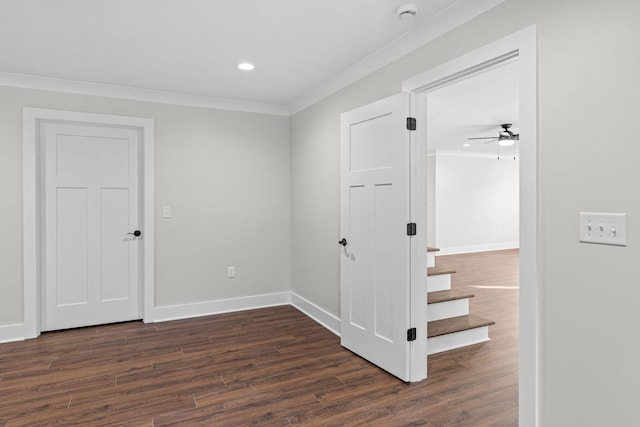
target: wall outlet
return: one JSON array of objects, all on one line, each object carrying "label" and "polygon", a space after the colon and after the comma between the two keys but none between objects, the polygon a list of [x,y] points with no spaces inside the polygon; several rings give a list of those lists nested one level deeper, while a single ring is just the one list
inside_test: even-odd
[{"label": "wall outlet", "polygon": [[236,276],[236,271],[235,266],[228,266],[227,269],[227,274],[228,278],[235,278]]},{"label": "wall outlet", "polygon": [[620,246],[627,246],[627,219],[625,213],[596,213],[580,212],[580,242]]}]

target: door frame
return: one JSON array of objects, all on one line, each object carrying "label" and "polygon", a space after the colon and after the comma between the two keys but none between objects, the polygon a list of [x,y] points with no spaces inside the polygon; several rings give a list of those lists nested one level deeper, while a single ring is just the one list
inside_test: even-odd
[{"label": "door frame", "polygon": [[[519,420],[521,426],[537,426],[539,422],[540,328],[538,234],[537,145],[537,27],[533,25],[404,81],[403,90],[416,93],[413,110],[418,121],[418,131],[416,136],[425,153],[415,165],[414,173],[419,180],[412,188],[412,200],[425,199],[425,204],[416,206],[418,218],[426,218],[426,149],[427,137],[425,120],[427,95],[429,91],[466,78],[516,58],[519,62],[520,156],[520,207],[519,211],[520,247],[519,334]],[[416,360],[412,353],[412,363],[421,362]],[[411,300],[423,302],[424,297]]]},{"label": "door frame", "polygon": [[42,256],[41,237],[43,214],[41,199],[43,192],[41,170],[41,158],[39,126],[42,122],[121,127],[136,129],[140,132],[140,172],[141,227],[145,232],[140,253],[140,299],[141,303],[140,308],[144,322],[153,322],[155,256],[154,161],[154,119],[90,113],[32,108],[24,107],[23,112],[23,282],[24,292],[23,309],[25,338],[34,338],[40,335],[42,324],[41,299],[43,274],[41,266]]}]

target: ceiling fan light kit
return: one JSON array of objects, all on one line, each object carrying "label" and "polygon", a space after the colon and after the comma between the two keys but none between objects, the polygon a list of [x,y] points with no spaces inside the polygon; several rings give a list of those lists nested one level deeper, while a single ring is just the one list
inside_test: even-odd
[{"label": "ceiling fan light kit", "polygon": [[508,123],[500,124],[501,129],[499,129],[497,137],[472,137],[467,140],[488,140],[484,144],[495,142],[498,141],[498,160],[500,160],[500,147],[506,147],[513,146],[513,158],[515,161],[516,157],[515,141],[519,141],[519,134],[516,134],[511,131],[512,124]]},{"label": "ceiling fan light kit", "polygon": [[511,146],[515,144],[515,140],[511,139],[502,139],[498,141],[498,145],[505,147]]}]

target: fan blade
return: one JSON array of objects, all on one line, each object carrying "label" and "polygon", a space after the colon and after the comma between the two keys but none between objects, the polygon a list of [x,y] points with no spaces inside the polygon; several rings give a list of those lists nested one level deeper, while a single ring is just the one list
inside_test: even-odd
[{"label": "fan blade", "polygon": [[497,137],[493,136],[495,137],[480,137],[466,138],[469,140],[473,140],[490,139],[497,139]]},{"label": "fan blade", "polygon": [[500,139],[498,138],[492,138],[494,139],[484,142],[484,144],[486,144],[497,141]]}]

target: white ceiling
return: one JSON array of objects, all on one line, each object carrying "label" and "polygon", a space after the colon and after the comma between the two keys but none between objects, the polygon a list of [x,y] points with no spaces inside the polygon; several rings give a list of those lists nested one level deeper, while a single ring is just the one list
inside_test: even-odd
[{"label": "white ceiling", "polygon": [[[515,133],[519,133],[519,87],[516,60],[506,64],[432,92],[427,96],[427,122],[429,151],[437,150],[458,151],[487,154],[493,156],[498,154],[497,142],[486,143],[482,140],[469,141],[469,137],[481,137],[498,136],[501,124],[510,123],[514,126],[510,129]],[[511,147],[501,148],[501,155],[508,155],[514,153]],[[469,143],[470,147],[464,147],[464,143]]]},{"label": "white ceiling", "polygon": [[[301,99],[322,89],[326,92],[340,88],[328,83],[350,70],[355,79],[354,65],[368,61],[368,72],[385,64],[383,60],[371,61],[373,57],[385,54],[390,61],[389,46],[413,49],[445,31],[498,4],[504,0],[410,0],[420,8],[417,19],[403,22],[396,17],[396,10],[405,0],[31,0],[0,0],[0,73],[47,77],[72,81],[141,89],[191,96],[233,100],[287,107],[300,106]],[[241,72],[235,67],[241,61],[251,61],[257,66],[253,72]],[[409,36],[419,35],[418,43]]]}]

